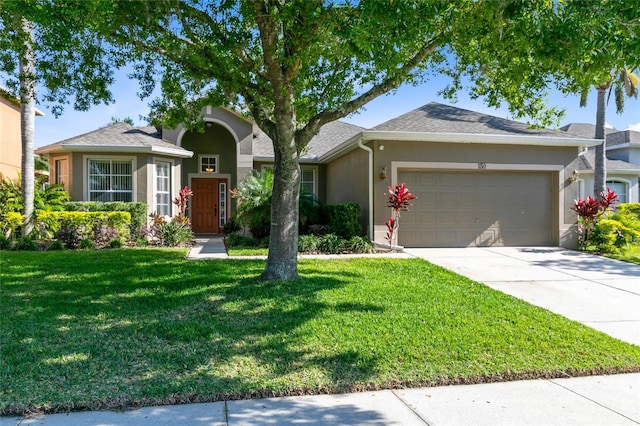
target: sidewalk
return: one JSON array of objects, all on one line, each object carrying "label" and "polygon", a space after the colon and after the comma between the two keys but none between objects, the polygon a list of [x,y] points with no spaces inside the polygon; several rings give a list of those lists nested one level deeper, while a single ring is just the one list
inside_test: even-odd
[{"label": "sidewalk", "polygon": [[123,412],[105,411],[50,415],[27,419],[1,418],[1,426],[18,425],[68,426],[103,425],[115,426],[186,425],[256,426],[261,425],[487,425],[532,425],[640,425],[640,373],[632,374],[564,379],[521,381],[517,382],[395,390],[339,395],[324,395],[153,407]]}]

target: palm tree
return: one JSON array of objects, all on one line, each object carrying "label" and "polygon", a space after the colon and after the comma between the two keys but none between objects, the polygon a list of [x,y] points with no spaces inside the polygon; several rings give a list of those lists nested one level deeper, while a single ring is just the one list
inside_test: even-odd
[{"label": "palm tree", "polygon": [[19,67],[21,114],[22,167],[22,176],[23,212],[24,222],[22,228],[22,235],[27,236],[33,231],[33,223],[35,188],[34,134],[35,130],[35,56],[33,46],[33,23],[21,18],[22,30],[24,37],[24,48],[19,56]]},{"label": "palm tree", "polygon": [[[625,96],[637,98],[639,78],[630,69],[623,68],[612,73],[611,77],[607,82],[595,86],[597,91],[597,107],[596,118],[595,139],[602,140],[602,143],[596,146],[595,153],[594,176],[594,195],[597,196],[605,192],[606,186],[606,155],[605,110],[612,91],[615,93],[616,109],[617,113],[622,113],[624,109],[624,104]],[[585,106],[588,91],[583,91],[581,98],[581,106]]]}]

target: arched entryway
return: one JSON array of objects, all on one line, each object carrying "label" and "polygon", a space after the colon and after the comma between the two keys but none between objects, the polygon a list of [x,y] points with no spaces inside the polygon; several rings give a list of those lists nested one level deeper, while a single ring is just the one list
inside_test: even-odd
[{"label": "arched entryway", "polygon": [[237,166],[237,145],[235,136],[223,125],[213,122],[206,122],[205,132],[187,131],[182,137],[181,146],[195,153],[193,157],[183,162],[182,180],[191,188],[193,195],[190,205],[189,213],[193,230],[197,234],[221,233],[224,225],[227,221],[231,213],[229,199],[229,188],[236,184]]}]

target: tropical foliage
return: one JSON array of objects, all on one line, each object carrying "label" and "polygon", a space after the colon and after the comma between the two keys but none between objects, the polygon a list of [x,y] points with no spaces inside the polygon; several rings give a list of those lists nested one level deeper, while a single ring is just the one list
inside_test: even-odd
[{"label": "tropical foliage", "polygon": [[578,225],[579,247],[584,250],[606,253],[617,253],[623,248],[630,244],[640,242],[640,204],[625,204],[615,207],[619,196],[608,188],[597,197],[589,196],[585,199],[576,200],[572,209],[578,214]]},{"label": "tropical foliage", "polygon": [[388,187],[388,196],[387,207],[392,208],[392,215],[385,223],[387,230],[386,239],[388,240],[391,247],[397,246],[397,236],[400,224],[401,212],[404,211],[408,211],[412,201],[416,198],[407,188],[405,182],[397,185]]}]

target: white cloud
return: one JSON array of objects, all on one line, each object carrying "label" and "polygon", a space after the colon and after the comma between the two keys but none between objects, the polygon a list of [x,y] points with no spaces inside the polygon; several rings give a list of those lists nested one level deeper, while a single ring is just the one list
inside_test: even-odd
[{"label": "white cloud", "polygon": [[615,129],[615,128],[612,124],[605,122],[605,128],[611,129]]},{"label": "white cloud", "polygon": [[634,124],[630,124],[626,130],[629,130],[636,131],[640,132],[640,122]]}]

